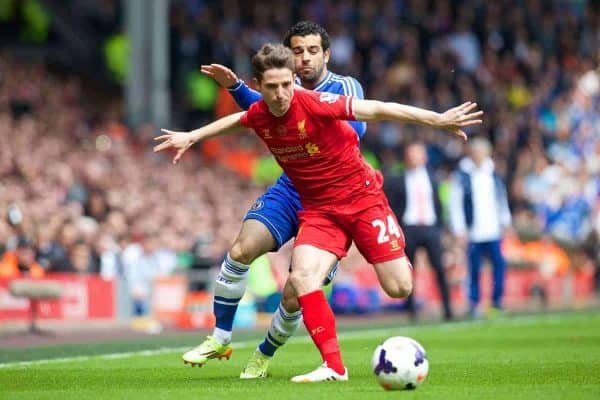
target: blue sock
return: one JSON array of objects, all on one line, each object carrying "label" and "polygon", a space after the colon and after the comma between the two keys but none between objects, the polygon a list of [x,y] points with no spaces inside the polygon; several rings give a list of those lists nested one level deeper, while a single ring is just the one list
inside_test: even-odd
[{"label": "blue sock", "polygon": [[238,305],[246,290],[248,273],[249,266],[233,261],[228,253],[221,266],[221,269],[217,277],[214,292],[214,313],[216,321],[216,326],[213,335],[220,343],[227,343],[231,341],[231,334],[233,322]]}]

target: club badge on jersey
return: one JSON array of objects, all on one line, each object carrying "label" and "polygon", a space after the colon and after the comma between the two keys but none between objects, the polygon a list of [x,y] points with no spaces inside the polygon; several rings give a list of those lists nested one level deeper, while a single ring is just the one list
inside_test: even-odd
[{"label": "club badge on jersey", "polygon": [[322,92],[319,98],[320,101],[326,103],[331,104],[335,103],[338,99],[340,95],[338,94],[326,92]]}]

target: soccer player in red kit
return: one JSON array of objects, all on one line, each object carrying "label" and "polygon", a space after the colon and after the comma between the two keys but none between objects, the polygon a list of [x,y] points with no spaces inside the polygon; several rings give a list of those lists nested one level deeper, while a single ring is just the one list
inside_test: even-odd
[{"label": "soccer player in red kit", "polygon": [[343,363],[337,338],[334,315],[316,281],[306,277],[315,275],[324,278],[332,264],[346,255],[353,239],[366,260],[373,265],[382,288],[390,297],[403,298],[409,295],[412,289],[412,268],[404,252],[404,236],[383,192],[381,175],[370,167],[361,156],[357,143],[357,135],[345,121],[354,119],[368,121],[387,120],[418,123],[447,130],[466,139],[461,127],[480,123],[481,110],[474,112],[476,104],[469,102],[449,110],[442,114],[396,103],[387,103],[371,100],[361,100],[329,93],[318,93],[294,88],[293,55],[285,46],[266,44],[252,59],[255,81],[264,99],[253,104],[247,112],[233,114],[191,132],[174,132],[165,130],[165,134],[156,139],[165,141],[155,147],[155,151],[173,148],[179,149],[173,161],[177,162],[188,148],[198,140],[240,130],[244,126],[251,128],[260,136],[285,172],[289,175],[300,196],[304,210],[299,213],[300,222],[292,256],[292,270],[288,279],[297,293],[307,330],[323,357],[323,365],[309,373],[291,378],[293,382],[316,382],[348,379],[348,373]]}]

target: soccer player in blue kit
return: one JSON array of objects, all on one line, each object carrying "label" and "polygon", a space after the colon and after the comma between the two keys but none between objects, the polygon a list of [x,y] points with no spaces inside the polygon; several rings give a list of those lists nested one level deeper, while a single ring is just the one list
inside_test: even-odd
[{"label": "soccer player in blue kit", "polygon": [[[296,235],[298,227],[297,211],[302,210],[299,196],[287,175],[283,174],[255,203],[247,213],[240,232],[223,262],[215,284],[214,297],[214,310],[216,325],[212,335],[207,337],[203,343],[183,355],[184,362],[194,365],[202,365],[212,358],[230,358],[232,350],[230,346],[233,320],[240,300],[246,291],[249,265],[258,257],[268,252],[277,250]],[[306,89],[364,98],[362,86],[353,78],[335,74],[326,69],[330,54],[328,34],[320,25],[308,21],[302,21],[293,26],[284,37],[284,45],[290,48],[294,54],[296,73],[299,78],[297,83]],[[243,379],[263,378],[267,376],[269,362],[276,350],[291,337],[301,322],[301,311],[296,295],[288,282],[284,287],[282,300],[273,316],[271,324],[264,340],[254,352],[240,376]],[[217,64],[202,66],[202,72],[212,77],[221,85],[227,87],[239,106],[246,110],[255,102],[262,98],[261,94],[251,89],[229,69]],[[366,133],[366,123],[359,121],[347,121],[361,138]],[[332,279],[337,269],[336,263],[328,275],[328,281]]]}]

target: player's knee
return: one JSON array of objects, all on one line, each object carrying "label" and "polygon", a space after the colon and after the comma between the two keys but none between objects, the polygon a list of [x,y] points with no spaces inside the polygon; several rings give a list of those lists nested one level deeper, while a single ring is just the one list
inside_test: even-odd
[{"label": "player's knee", "polygon": [[411,279],[406,279],[408,280],[404,280],[399,284],[399,288],[398,293],[399,297],[404,298],[410,296],[413,290],[413,283]]},{"label": "player's knee", "polygon": [[294,267],[289,277],[290,282],[295,291],[298,295],[302,295],[311,292],[320,288],[320,282],[315,280],[314,275],[310,269]]},{"label": "player's knee", "polygon": [[288,278],[290,283],[293,288],[297,291],[300,289],[304,282],[307,276],[303,271],[297,268],[290,272],[289,278]]},{"label": "player's knee", "polygon": [[393,298],[405,298],[409,296],[412,292],[413,288],[413,284],[411,279],[406,278],[402,278],[392,282],[388,282],[383,288],[387,295]]},{"label": "player's knee", "polygon": [[246,265],[250,264],[260,255],[256,249],[256,246],[254,246],[252,241],[242,238],[238,238],[234,243],[231,248],[229,252],[231,259],[236,262]]}]

